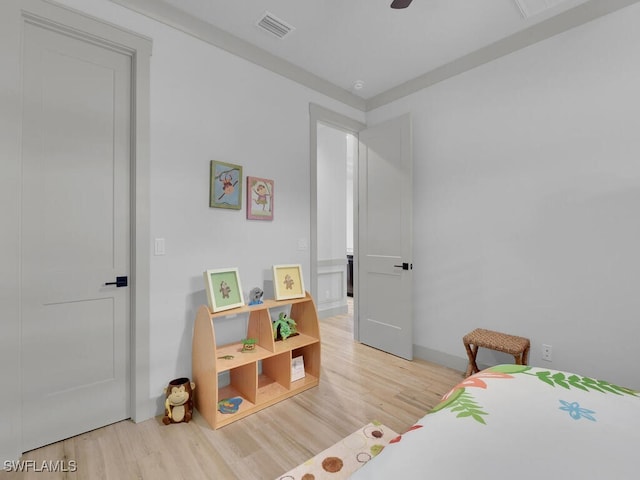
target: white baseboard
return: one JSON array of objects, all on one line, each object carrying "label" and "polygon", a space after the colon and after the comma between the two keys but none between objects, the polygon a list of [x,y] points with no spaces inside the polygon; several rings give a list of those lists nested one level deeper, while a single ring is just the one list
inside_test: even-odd
[{"label": "white baseboard", "polygon": [[318,315],[319,319],[323,319],[328,318],[332,316],[339,315],[343,315],[348,313],[348,305],[342,305],[342,306],[326,308],[324,309],[318,309]]},{"label": "white baseboard", "polygon": [[[466,371],[468,364],[468,358],[453,355],[418,345],[414,345],[413,348],[414,357],[453,369],[464,372]],[[480,369],[488,368],[488,365],[477,364]]]}]

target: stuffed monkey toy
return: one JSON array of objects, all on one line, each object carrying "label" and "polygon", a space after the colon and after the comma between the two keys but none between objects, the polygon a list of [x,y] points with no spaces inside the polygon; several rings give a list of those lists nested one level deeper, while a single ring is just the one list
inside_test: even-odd
[{"label": "stuffed monkey toy", "polygon": [[190,382],[189,378],[180,378],[170,381],[168,387],[163,388],[166,396],[165,405],[165,415],[162,420],[165,425],[172,423],[188,422],[192,419],[193,403],[193,391],[196,386],[194,382]]}]

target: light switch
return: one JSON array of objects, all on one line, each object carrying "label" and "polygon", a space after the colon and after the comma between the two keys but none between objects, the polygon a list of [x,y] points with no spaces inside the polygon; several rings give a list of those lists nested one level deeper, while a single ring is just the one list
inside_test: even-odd
[{"label": "light switch", "polygon": [[156,256],[160,255],[164,255],[166,254],[165,247],[165,239],[163,238],[156,238],[155,240],[154,253]]},{"label": "light switch", "polygon": [[299,251],[303,251],[307,250],[308,246],[307,239],[305,238],[299,238],[298,241],[298,249]]}]

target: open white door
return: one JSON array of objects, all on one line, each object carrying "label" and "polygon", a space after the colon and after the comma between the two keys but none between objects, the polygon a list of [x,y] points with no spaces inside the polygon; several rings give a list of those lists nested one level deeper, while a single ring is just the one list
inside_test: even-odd
[{"label": "open white door", "polygon": [[358,235],[356,253],[358,309],[358,341],[403,358],[413,359],[412,256],[412,180],[411,117],[407,114],[361,131],[359,135],[358,186]]}]

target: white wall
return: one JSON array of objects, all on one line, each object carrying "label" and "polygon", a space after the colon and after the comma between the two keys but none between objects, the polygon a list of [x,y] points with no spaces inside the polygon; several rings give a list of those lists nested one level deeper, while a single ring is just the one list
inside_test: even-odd
[{"label": "white wall", "polygon": [[[306,276],[309,271],[309,251],[297,248],[299,238],[309,242],[309,102],[315,103],[360,121],[364,121],[364,114],[190,36],[104,0],[65,0],[60,2],[96,17],[152,38],[151,79],[151,238],[166,238],[166,255],[151,257],[150,394],[157,408],[151,415],[162,411],[162,388],[172,378],[191,375],[191,332],[196,308],[206,301],[201,273],[207,268],[238,267],[245,292],[271,278],[271,265],[279,263],[301,263]],[[2,351],[1,362],[12,374],[7,379],[18,385],[19,335],[17,296],[18,220],[19,193],[15,187],[19,169],[19,121],[19,92],[6,90],[15,107],[0,114],[0,119],[11,139],[11,158],[3,156],[3,177],[0,183],[5,207],[0,218],[10,234],[2,235],[2,262],[10,275],[2,289],[2,340],[10,347]],[[275,219],[271,222],[246,220],[246,212],[208,208],[209,162],[214,159],[243,165],[244,174],[275,179]],[[7,426],[2,419],[0,450],[1,458],[11,458],[19,433],[12,419]],[[239,319],[222,327],[220,342],[241,334],[245,322]],[[20,36],[14,35],[1,46],[1,60],[17,55]],[[20,417],[19,407],[12,407],[12,416]]]},{"label": "white wall", "polygon": [[[417,354],[463,368],[466,360],[461,336],[478,326],[530,337],[532,342],[531,363],[600,377],[634,388],[640,388],[640,377],[636,369],[637,341],[640,336],[640,160],[640,65],[637,47],[640,43],[640,5],[634,5],[448,80],[367,114],[368,125],[410,111],[414,121],[414,232],[415,341]],[[513,358],[480,350],[479,360],[486,364]],[[541,361],[541,343],[553,346],[553,362]]]}]

